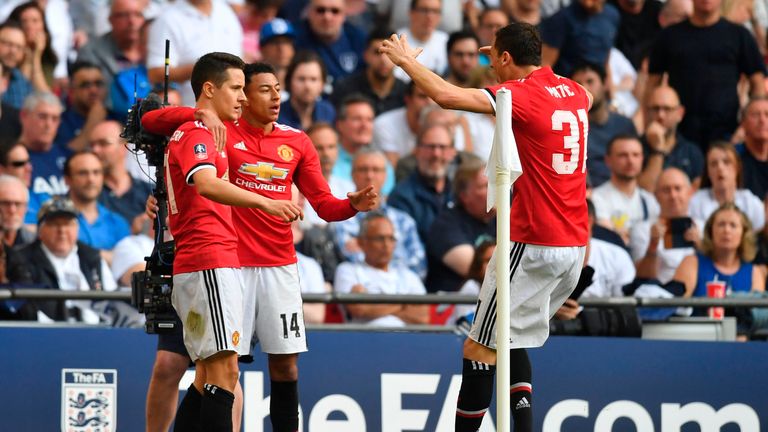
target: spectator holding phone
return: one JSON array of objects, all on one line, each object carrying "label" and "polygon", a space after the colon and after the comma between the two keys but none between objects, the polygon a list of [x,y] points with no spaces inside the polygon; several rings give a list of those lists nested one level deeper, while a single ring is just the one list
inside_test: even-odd
[{"label": "spectator holding phone", "polygon": [[711,143],[706,155],[706,168],[701,189],[694,194],[691,200],[689,216],[706,221],[717,208],[727,203],[733,203],[746,215],[755,231],[761,230],[765,223],[765,215],[762,201],[747,189],[742,189],[743,181],[743,175],[740,157],[734,147],[729,143],[721,141],[716,141]]},{"label": "spectator holding phone", "polygon": [[655,195],[660,207],[660,217],[654,221],[643,221],[632,227],[630,234],[630,245],[631,253],[637,269],[637,277],[643,279],[656,279],[663,285],[670,281],[680,263],[686,256],[694,254],[701,242],[701,230],[704,225],[702,220],[694,220],[688,216],[691,197],[693,193],[691,182],[684,171],[671,167],[664,170],[658,178]]}]

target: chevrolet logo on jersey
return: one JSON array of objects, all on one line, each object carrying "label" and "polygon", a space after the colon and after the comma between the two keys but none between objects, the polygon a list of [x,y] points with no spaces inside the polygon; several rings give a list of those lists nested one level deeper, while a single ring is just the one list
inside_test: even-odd
[{"label": "chevrolet logo on jersey", "polygon": [[285,179],[290,169],[282,168],[276,168],[273,163],[262,162],[258,162],[255,164],[243,163],[238,170],[239,173],[255,176],[259,180],[271,181],[274,179]]}]

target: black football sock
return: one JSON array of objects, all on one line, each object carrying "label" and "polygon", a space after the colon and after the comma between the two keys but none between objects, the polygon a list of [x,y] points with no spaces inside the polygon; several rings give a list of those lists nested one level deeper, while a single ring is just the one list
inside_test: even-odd
[{"label": "black football sock", "polygon": [[455,432],[477,432],[484,416],[490,404],[493,393],[494,381],[496,366],[476,361],[469,360],[463,358],[462,382],[458,397],[455,421]]},{"label": "black football sock", "polygon": [[174,432],[202,432],[200,423],[201,403],[202,396],[194,385],[195,384],[191,384],[187,391],[185,396],[182,400],[177,411],[174,423]]},{"label": "black football sock", "polygon": [[515,432],[532,432],[532,386],[531,387],[532,375],[531,364],[526,349],[510,349],[510,403]]},{"label": "black football sock", "polygon": [[297,432],[299,426],[298,407],[299,403],[298,396],[297,381],[289,381],[285,382],[271,381],[270,416],[273,432]]},{"label": "black football sock", "polygon": [[203,431],[208,432],[232,432],[233,428],[232,419],[232,408],[234,400],[234,395],[230,392],[213,384],[205,384],[201,403],[200,416],[200,421]]}]

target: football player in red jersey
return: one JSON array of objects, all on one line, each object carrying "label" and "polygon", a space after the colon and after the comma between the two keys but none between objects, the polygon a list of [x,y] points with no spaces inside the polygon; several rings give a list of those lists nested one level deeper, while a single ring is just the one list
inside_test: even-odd
[{"label": "football player in red jersey", "polygon": [[[577,83],[554,74],[550,68],[541,66],[541,39],[535,27],[524,23],[514,23],[498,30],[492,46],[480,48],[490,59],[500,84],[486,89],[465,89],[451,85],[416,61],[419,51],[411,48],[404,37],[394,35],[383,42],[380,50],[405,71],[424,92],[442,107],[489,114],[495,114],[495,93],[502,87],[510,89],[512,98],[512,120],[523,172],[515,184],[511,202],[510,309],[511,337],[511,407],[516,431],[530,432],[532,428],[531,395],[531,367],[525,348],[542,346],[549,334],[548,320],[565,301],[579,278],[588,239],[588,222],[586,204],[586,146],[588,130],[587,114],[591,105],[591,95]],[[463,379],[457,406],[455,431],[477,431],[491,401],[496,359],[495,345],[496,275],[495,266],[489,266],[484,279],[472,328],[464,346]]]},{"label": "football player in red jersey", "polygon": [[[276,200],[291,199],[291,184],[295,184],[321,217],[328,221],[343,220],[375,207],[378,198],[372,186],[349,194],[347,199],[338,199],[333,196],[322,174],[317,153],[308,137],[301,131],[276,123],[280,105],[280,86],[273,68],[264,62],[245,66],[247,104],[239,121],[226,123],[226,146],[229,163],[229,181],[242,188]],[[296,259],[290,224],[261,211],[242,208],[233,208],[233,219],[237,227],[239,242],[239,255],[246,287],[253,295],[245,299],[247,307],[254,312],[252,325],[254,337],[268,355],[271,383],[270,416],[275,432],[294,432],[298,430],[297,354],[307,350]],[[195,110],[188,108],[167,108],[147,113],[141,121],[152,132],[166,134],[181,122],[199,119],[213,130],[219,131],[220,119],[208,110]],[[247,341],[249,333],[243,333]]]}]

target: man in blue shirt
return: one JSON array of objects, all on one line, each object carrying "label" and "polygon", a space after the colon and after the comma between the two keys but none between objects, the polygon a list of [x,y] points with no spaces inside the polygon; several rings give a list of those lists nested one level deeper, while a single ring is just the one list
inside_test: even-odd
[{"label": "man in blue shirt", "polygon": [[295,45],[299,49],[309,49],[318,53],[323,60],[332,79],[331,81],[345,77],[363,68],[363,54],[366,44],[366,35],[364,31],[347,22],[345,14],[345,5],[343,0],[311,0],[307,10],[307,19],[298,24]]},{"label": "man in blue shirt", "polygon": [[7,80],[7,87],[2,97],[2,101],[17,109],[21,109],[24,100],[33,90],[32,84],[21,72],[19,68],[24,58],[26,48],[24,32],[18,24],[9,22],[0,25],[0,62],[3,66],[3,78]]},{"label": "man in blue shirt", "polygon": [[552,66],[555,73],[564,76],[570,76],[577,65],[586,62],[600,65],[604,67],[607,63],[610,50],[613,46],[618,30],[620,18],[619,12],[611,5],[606,5],[604,0],[577,0],[561,10],[541,23],[542,51],[542,58],[543,64]]},{"label": "man in blue shirt", "polygon": [[84,151],[71,155],[65,163],[64,170],[65,180],[70,189],[69,196],[79,213],[77,218],[80,226],[78,239],[89,246],[103,250],[102,255],[111,263],[111,251],[117,242],[130,234],[130,229],[126,220],[121,216],[109,210],[97,202],[102,190],[104,178],[104,168],[97,155],[89,151]]}]

